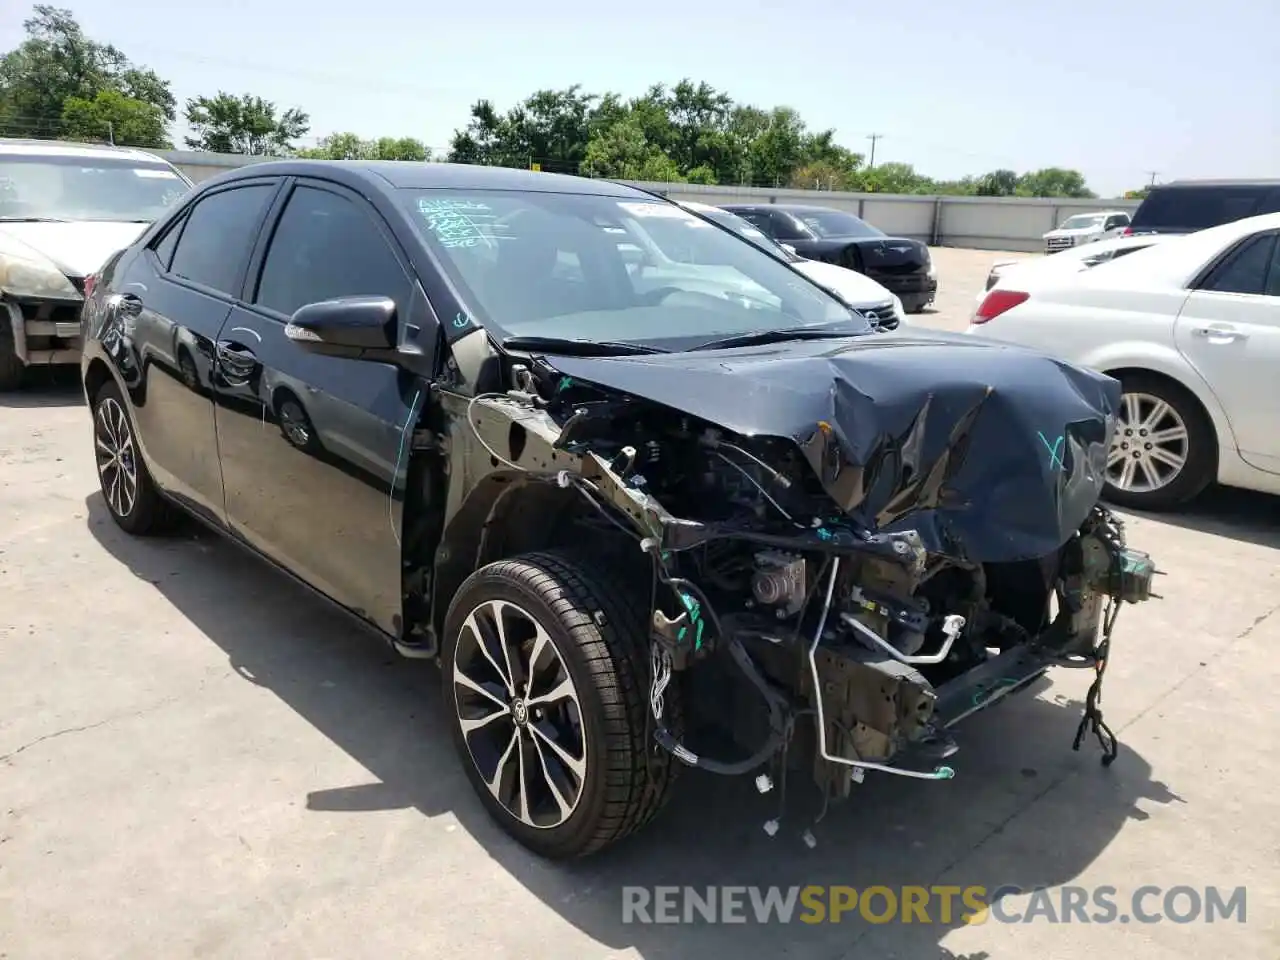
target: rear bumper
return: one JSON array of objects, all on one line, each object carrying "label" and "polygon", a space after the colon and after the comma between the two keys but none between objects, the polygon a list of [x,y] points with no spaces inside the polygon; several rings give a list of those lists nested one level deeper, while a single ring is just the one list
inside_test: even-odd
[{"label": "rear bumper", "polygon": [[938,285],[936,276],[931,276],[924,270],[917,273],[903,274],[868,272],[867,276],[887,289],[901,300],[906,310],[911,312],[922,308],[935,300]]}]

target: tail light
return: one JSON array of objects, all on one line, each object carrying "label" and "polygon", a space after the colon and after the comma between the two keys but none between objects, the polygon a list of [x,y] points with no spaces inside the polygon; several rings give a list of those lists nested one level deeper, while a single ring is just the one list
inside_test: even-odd
[{"label": "tail light", "polygon": [[1025,292],[1005,289],[994,289],[988,293],[978,308],[972,320],[972,324],[982,324],[995,318],[1029,299],[1029,294]]},{"label": "tail light", "polygon": [[97,279],[96,275],[91,274],[85,277],[83,283],[83,297],[86,302],[92,298]]},{"label": "tail light", "polygon": [[1131,225],[1127,226],[1121,231],[1120,236],[1133,236],[1133,229]]}]

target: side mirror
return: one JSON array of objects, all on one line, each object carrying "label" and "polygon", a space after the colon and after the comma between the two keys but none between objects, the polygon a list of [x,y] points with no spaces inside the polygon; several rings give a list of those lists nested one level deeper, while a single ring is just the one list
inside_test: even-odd
[{"label": "side mirror", "polygon": [[647,253],[640,246],[630,243],[620,244],[618,248],[623,261],[628,268],[642,268],[649,265],[649,258]]},{"label": "side mirror", "polygon": [[781,243],[780,246],[787,252],[792,255],[798,256],[798,252],[796,248],[791,244],[787,243]]},{"label": "side mirror", "polygon": [[384,360],[387,352],[396,350],[398,336],[397,308],[394,300],[381,296],[353,296],[305,304],[293,314],[285,328],[286,337],[302,348],[316,354],[357,359],[363,358]]}]

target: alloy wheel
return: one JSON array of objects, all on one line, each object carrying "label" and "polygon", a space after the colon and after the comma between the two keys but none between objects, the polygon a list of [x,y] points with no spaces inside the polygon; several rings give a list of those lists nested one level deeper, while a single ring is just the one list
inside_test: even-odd
[{"label": "alloy wheel", "polygon": [[1190,450],[1187,425],[1177,410],[1164,399],[1146,392],[1124,393],[1119,419],[1108,456],[1107,479],[1116,489],[1136,493],[1149,493],[1165,487],[1180,475],[1187,462]]},{"label": "alloy wheel", "polygon": [[463,622],[454,656],[452,681],[458,720],[469,754],[490,793],[509,814],[531,828],[552,829],[565,823],[577,807],[583,791],[587,769],[586,739],[578,695],[565,661],[547,631],[523,608],[502,600],[490,600],[476,606]]},{"label": "alloy wheel", "polygon": [[299,448],[306,447],[311,439],[310,425],[306,415],[297,404],[289,401],[280,407],[279,416],[282,429],[286,436],[292,444]]},{"label": "alloy wheel", "polygon": [[96,459],[102,491],[112,511],[119,517],[127,517],[132,513],[137,499],[138,486],[136,449],[127,415],[116,398],[108,397],[98,404],[94,427]]}]

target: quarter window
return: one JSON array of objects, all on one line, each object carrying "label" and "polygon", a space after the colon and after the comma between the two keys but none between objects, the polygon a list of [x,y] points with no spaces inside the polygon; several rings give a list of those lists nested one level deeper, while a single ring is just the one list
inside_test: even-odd
[{"label": "quarter window", "polygon": [[256,238],[264,208],[277,187],[273,184],[255,184],[216,192],[196,202],[188,217],[172,255],[169,273],[232,296],[239,292],[242,267]]},{"label": "quarter window", "polygon": [[1210,273],[1202,288],[1210,291],[1228,293],[1262,295],[1268,291],[1268,276],[1271,266],[1276,239],[1275,234],[1266,234],[1253,237],[1232,253]]},{"label": "quarter window", "polygon": [[290,196],[274,234],[264,264],[256,298],[258,305],[287,316],[306,304],[340,297],[366,295],[391,297],[403,315],[411,296],[411,282],[369,212],[346,198],[327,190],[300,185]]}]

